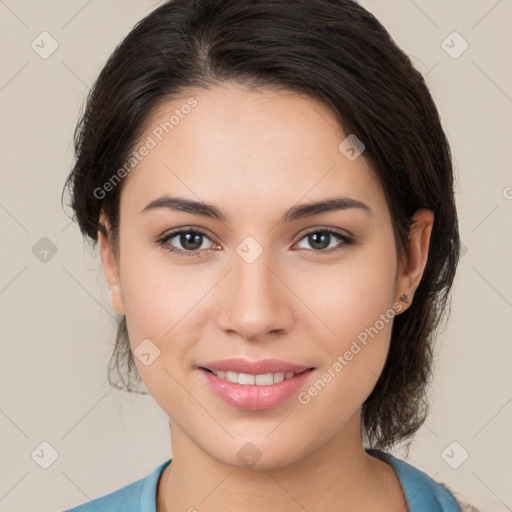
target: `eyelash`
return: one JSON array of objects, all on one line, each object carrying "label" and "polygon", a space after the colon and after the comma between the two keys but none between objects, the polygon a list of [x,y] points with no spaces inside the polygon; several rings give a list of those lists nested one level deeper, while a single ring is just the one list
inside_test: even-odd
[{"label": "eyelash", "polygon": [[[178,235],[185,233],[201,234],[208,238],[210,238],[206,232],[198,228],[193,229],[179,229],[172,232],[157,240],[157,244],[162,247],[167,251],[178,255],[179,256],[190,257],[192,258],[201,256],[201,252],[208,249],[199,249],[192,251],[187,251],[173,247],[168,245],[168,241]],[[334,249],[317,250],[313,249],[307,251],[315,253],[323,253],[332,254],[344,249],[346,245],[351,245],[356,242],[351,238],[337,230],[324,228],[317,228],[307,232],[299,240],[299,242],[309,235],[316,233],[320,233],[334,235],[342,240],[341,246]]]}]

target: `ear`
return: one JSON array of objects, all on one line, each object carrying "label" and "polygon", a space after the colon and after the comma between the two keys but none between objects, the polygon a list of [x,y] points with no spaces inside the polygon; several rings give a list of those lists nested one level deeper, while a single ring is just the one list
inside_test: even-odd
[{"label": "ear", "polygon": [[[109,289],[112,306],[119,315],[125,315],[124,304],[121,289],[119,270],[115,254],[109,235],[102,232],[102,230],[98,230],[98,237],[99,249],[104,273]],[[100,217],[100,222],[105,228],[108,234],[110,232],[110,225],[103,213]]]},{"label": "ear", "polygon": [[414,293],[421,280],[427,261],[431,233],[434,220],[434,215],[432,211],[427,209],[421,209],[416,211],[412,218],[409,235],[409,241],[406,248],[407,253],[405,262],[400,262],[397,277],[397,294],[396,301],[407,308],[407,302],[401,302],[400,299],[403,293],[407,295],[409,304],[412,302]]}]

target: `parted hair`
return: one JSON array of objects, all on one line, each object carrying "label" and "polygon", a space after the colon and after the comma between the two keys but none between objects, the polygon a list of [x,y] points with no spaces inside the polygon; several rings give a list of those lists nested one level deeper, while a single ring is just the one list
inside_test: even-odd
[{"label": "parted hair", "polygon": [[[125,162],[141,138],[149,118],[167,100],[186,97],[190,90],[231,82],[256,90],[260,88],[282,89],[306,95],[330,108],[346,134],[353,134],[365,144],[364,154],[382,186],[391,215],[398,258],[404,258],[413,213],[422,207],[435,212],[426,268],[409,308],[393,319],[390,348],[382,374],[362,407],[362,434],[368,447],[384,449],[402,441],[409,440],[424,422],[429,410],[428,388],[432,376],[433,348],[442,320],[448,316],[451,289],[459,257],[460,243],[454,192],[454,176],[450,148],[435,104],[424,78],[375,17],[353,0],[176,0],[165,2],[136,24],[110,55],[89,93],[74,133],[75,162],[62,191],[69,193],[70,205],[83,236],[95,247],[100,229],[118,251],[119,206],[124,180],[107,193],[101,188]],[[141,381],[131,352],[125,316],[119,316],[114,350],[108,368],[109,385],[135,392]],[[101,212],[109,219],[109,232],[100,221]]]}]

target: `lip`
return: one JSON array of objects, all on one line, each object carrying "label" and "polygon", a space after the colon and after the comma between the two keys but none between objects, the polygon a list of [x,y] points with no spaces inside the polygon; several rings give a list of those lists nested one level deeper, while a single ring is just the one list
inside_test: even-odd
[{"label": "lip", "polygon": [[[266,360],[255,362],[239,359],[228,359],[204,364],[198,368],[210,389],[228,404],[237,408],[254,411],[276,408],[286,401],[304,385],[314,371],[314,368],[285,362],[277,360]],[[229,382],[214,375],[207,369],[214,370],[234,371],[240,373],[260,374],[265,373],[287,372],[291,371],[298,374],[290,378],[270,385],[247,385]]]},{"label": "lip", "polygon": [[255,375],[269,373],[275,373],[279,372],[286,373],[291,372],[296,373],[300,373],[312,367],[292,363],[276,359],[268,359],[257,361],[252,361],[241,358],[232,358],[209,362],[198,365],[201,368],[219,371],[233,371],[239,373],[246,373]]}]

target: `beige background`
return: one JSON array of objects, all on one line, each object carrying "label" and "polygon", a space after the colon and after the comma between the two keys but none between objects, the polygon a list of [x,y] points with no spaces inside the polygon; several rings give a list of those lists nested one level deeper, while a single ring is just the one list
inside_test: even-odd
[{"label": "beige background", "polygon": [[[1,349],[0,358],[0,512],[58,511],[112,491],[144,476],[171,456],[167,418],[151,398],[109,390],[105,369],[113,346],[114,323],[99,259],[83,242],[77,228],[60,208],[61,188],[73,162],[72,134],[88,89],[115,46],[138,20],[161,3],[141,0],[44,1],[0,0],[2,66],[0,70],[1,154],[0,218],[3,250],[0,278]],[[455,286],[451,319],[438,341],[431,413],[412,445],[409,461],[487,512],[512,511],[512,450],[510,440],[512,420],[512,331],[511,238],[512,218],[511,128],[512,106],[512,1],[366,0],[361,3],[379,19],[427,77],[452,146],[458,181],[458,203],[465,254],[461,261]],[[46,30],[60,45],[53,54],[44,60],[30,46]],[[32,251],[42,237],[48,237],[58,251],[43,263]],[[59,457],[45,470],[36,461],[42,448],[48,459],[51,449],[41,442],[48,442]],[[457,30],[470,47],[457,58],[452,58],[442,47],[450,44],[452,54],[462,48],[463,41],[449,34]],[[465,450],[470,455],[456,470],[449,466],[460,460]]]}]

